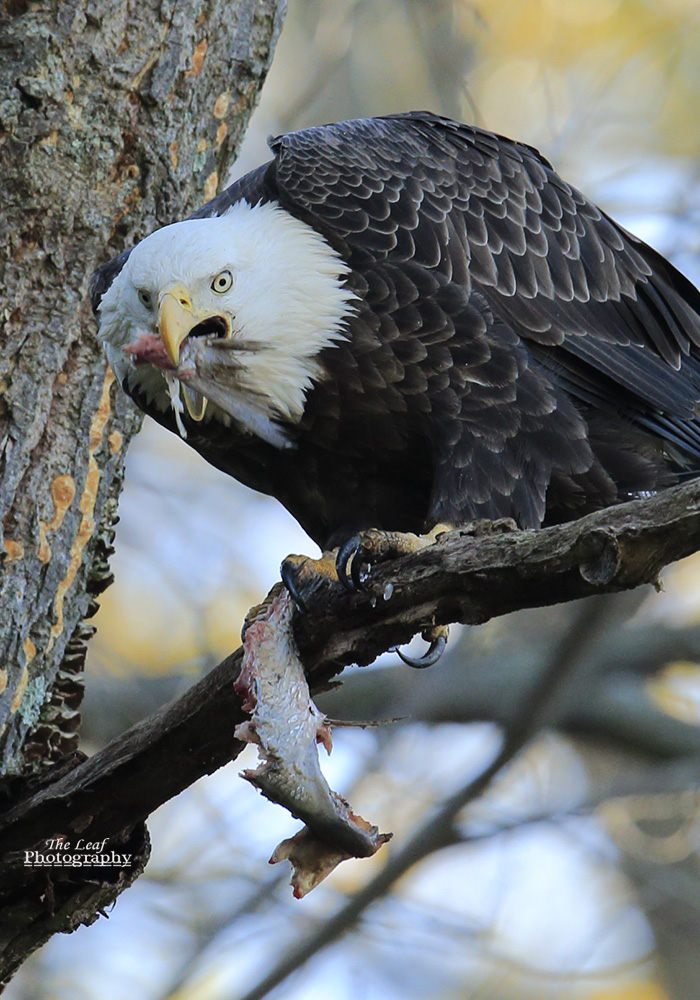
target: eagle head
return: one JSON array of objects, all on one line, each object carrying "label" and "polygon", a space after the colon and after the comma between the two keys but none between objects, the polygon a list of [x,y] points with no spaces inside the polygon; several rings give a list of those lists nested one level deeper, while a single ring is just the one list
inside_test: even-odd
[{"label": "eagle head", "polygon": [[93,290],[112,280],[101,295],[92,293],[106,354],[124,388],[161,412],[172,405],[182,434],[184,409],[193,420],[216,419],[229,423],[232,419],[254,434],[261,428],[249,415],[296,424],[303,414],[307,391],[325,375],[320,353],[346,336],[345,324],[354,297],[343,282],[350,268],[318,232],[274,203],[248,204],[240,201],[222,215],[179,222],[155,231],[132,249],[115,275],[116,261],[104,266],[93,280]]}]

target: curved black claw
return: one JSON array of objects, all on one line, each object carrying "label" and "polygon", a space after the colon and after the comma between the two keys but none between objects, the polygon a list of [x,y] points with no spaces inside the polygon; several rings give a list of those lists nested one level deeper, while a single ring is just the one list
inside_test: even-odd
[{"label": "curved black claw", "polygon": [[[346,590],[354,592],[366,589],[362,573],[364,563],[360,555],[363,548],[361,535],[356,534],[341,545],[336,556],[336,570],[339,581]],[[350,572],[348,576],[348,566],[350,562]]]},{"label": "curved black claw", "polygon": [[304,601],[298,588],[295,573],[297,567],[293,561],[289,559],[285,559],[280,568],[280,572],[282,581],[289,592],[299,612],[304,614],[308,611],[307,606]]},{"label": "curved black claw", "polygon": [[404,663],[413,668],[420,669],[424,669],[433,666],[441,657],[447,645],[447,636],[443,635],[439,636],[431,640],[429,648],[423,656],[415,658],[409,656],[401,652],[400,648],[395,648],[395,652]]}]

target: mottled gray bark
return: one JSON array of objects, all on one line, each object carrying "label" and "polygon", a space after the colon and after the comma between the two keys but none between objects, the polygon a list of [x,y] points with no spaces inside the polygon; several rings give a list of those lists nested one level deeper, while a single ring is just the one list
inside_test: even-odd
[{"label": "mottled gray bark", "polygon": [[[95,598],[109,581],[108,558],[126,447],[140,421],[107,372],[85,297],[91,269],[155,228],[181,217],[215,193],[249,118],[270,62],[283,15],[284,0],[55,0],[42,3],[0,0],[0,414],[0,755],[5,794],[12,798],[17,785],[7,777],[34,771],[75,749],[88,617],[95,609]],[[0,947],[9,957],[5,972],[51,933],[92,918],[124,885],[80,887],[79,879],[47,886],[45,882],[0,886]],[[144,833],[125,833],[143,855]]]},{"label": "mottled gray bark", "polygon": [[[202,0],[129,2],[71,0],[37,5],[8,0],[0,6],[0,179],[4,205],[0,218],[0,286],[3,290],[0,505],[4,559],[1,586],[0,676],[3,771],[21,770],[26,732],[36,725],[72,637],[90,602],[89,591],[107,570],[94,562],[107,546],[125,446],[138,422],[120,394],[113,392],[84,298],[91,268],[156,227],[180,217],[213,194],[244,127],[268,65],[278,26],[279,0],[206,3]],[[63,714],[70,733],[71,707]]]}]

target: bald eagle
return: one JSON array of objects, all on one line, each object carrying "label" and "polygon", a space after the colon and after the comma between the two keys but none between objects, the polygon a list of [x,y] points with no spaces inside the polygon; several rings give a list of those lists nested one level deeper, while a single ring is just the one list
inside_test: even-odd
[{"label": "bald eagle", "polygon": [[533,147],[423,111],[310,128],[270,140],[273,158],[230,186],[188,219],[162,228],[94,272],[90,292],[105,350],[122,387],[144,411],[188,441],[206,460],[251,488],[278,498],[322,549],[329,550],[367,528],[422,533],[441,523],[457,526],[477,518],[513,518],[523,529],[564,521],[663,487],[700,472],[700,293],[670,263],[565,182]]}]

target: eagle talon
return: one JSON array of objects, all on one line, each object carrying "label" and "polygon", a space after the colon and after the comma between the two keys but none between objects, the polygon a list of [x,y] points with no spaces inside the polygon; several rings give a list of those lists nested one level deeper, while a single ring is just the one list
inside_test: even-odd
[{"label": "eagle talon", "polygon": [[282,564],[280,569],[280,573],[282,581],[291,596],[298,611],[302,614],[306,614],[308,610],[307,606],[298,588],[295,572],[298,567],[291,559],[285,559]]},{"label": "eagle talon", "polygon": [[[352,592],[362,591],[366,589],[365,583],[367,578],[369,564],[364,561],[361,554],[364,550],[361,534],[352,535],[339,549],[336,558],[336,571],[339,582],[347,591]],[[348,564],[350,568],[348,575]]]},{"label": "eagle talon", "polygon": [[425,669],[430,667],[437,663],[445,651],[447,644],[447,629],[442,629],[439,634],[431,639],[429,647],[425,654],[419,657],[414,658],[403,653],[399,647],[395,647],[393,650],[406,665],[416,669]]}]

